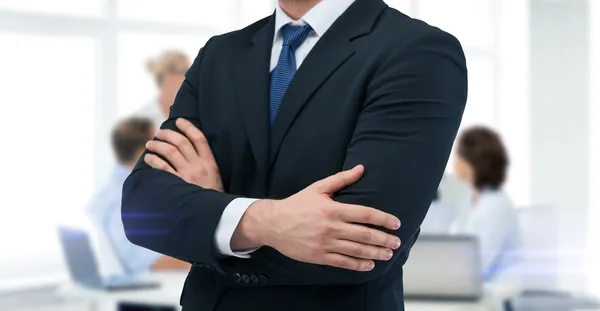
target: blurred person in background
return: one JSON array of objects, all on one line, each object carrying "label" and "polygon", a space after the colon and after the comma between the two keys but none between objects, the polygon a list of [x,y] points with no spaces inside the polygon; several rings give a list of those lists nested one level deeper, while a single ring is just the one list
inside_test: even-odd
[{"label": "blurred person in background", "polygon": [[452,233],[474,235],[480,240],[481,260],[485,279],[489,281],[496,279],[501,273],[515,263],[520,240],[520,231],[516,211],[511,200],[502,188],[505,181],[509,162],[508,154],[498,134],[489,128],[479,126],[470,128],[461,133],[457,143],[457,155],[455,161],[455,170],[457,177],[470,186],[473,191],[473,195],[470,206],[465,214],[457,220],[452,229]]},{"label": "blurred person in background", "polygon": [[175,97],[185,78],[185,74],[190,66],[190,61],[187,55],[181,51],[173,50],[167,50],[160,54],[157,58],[148,60],[147,64],[148,70],[155,82],[159,92],[157,97],[142,107],[135,115],[146,117],[151,119],[156,127],[160,126],[167,118],[169,114],[169,110],[175,99]]},{"label": "blurred person in background", "polygon": [[438,190],[435,197],[431,204],[424,221],[421,227],[421,233],[426,234],[448,234],[454,219],[454,211],[451,205],[443,201]]},{"label": "blurred person in background", "polygon": [[147,118],[130,118],[119,122],[113,130],[111,139],[112,146],[118,162],[106,183],[91,200],[87,210],[94,224],[100,232],[109,242],[124,272],[128,274],[134,274],[146,272],[150,270],[171,269],[185,269],[191,266],[187,263],[167,257],[133,244],[126,239],[121,218],[121,192],[124,181],[133,168],[137,160],[145,149],[145,143],[152,138],[155,130],[151,120]]}]

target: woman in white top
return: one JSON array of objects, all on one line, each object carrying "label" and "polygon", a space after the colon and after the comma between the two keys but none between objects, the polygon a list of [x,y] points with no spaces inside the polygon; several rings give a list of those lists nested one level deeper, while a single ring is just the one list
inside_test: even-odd
[{"label": "woman in white top", "polygon": [[465,216],[455,223],[454,233],[475,235],[480,240],[481,260],[485,281],[497,279],[502,272],[515,263],[519,245],[520,231],[516,214],[513,204],[508,196],[502,189],[506,176],[509,159],[505,148],[498,134],[492,130],[484,127],[474,127],[464,131],[460,136],[457,143],[457,154],[455,162],[455,170],[457,177],[468,184],[473,190],[472,203]]},{"label": "woman in white top", "polygon": [[157,86],[159,93],[157,98],[144,105],[136,115],[152,119],[157,128],[168,118],[170,107],[174,103],[175,97],[184,80],[184,76],[190,66],[190,61],[186,54],[182,52],[174,50],[167,50],[155,59],[148,60],[148,70],[153,77]]}]

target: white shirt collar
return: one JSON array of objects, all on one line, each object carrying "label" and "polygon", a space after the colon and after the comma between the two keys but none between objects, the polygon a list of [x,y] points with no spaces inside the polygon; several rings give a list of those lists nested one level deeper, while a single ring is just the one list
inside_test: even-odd
[{"label": "white shirt collar", "polygon": [[275,25],[274,40],[278,36],[282,27],[291,23],[295,25],[303,25],[307,23],[310,25],[317,37],[321,37],[331,26],[352,4],[356,0],[322,0],[308,12],[299,20],[295,21],[284,12],[278,4],[275,15]]}]

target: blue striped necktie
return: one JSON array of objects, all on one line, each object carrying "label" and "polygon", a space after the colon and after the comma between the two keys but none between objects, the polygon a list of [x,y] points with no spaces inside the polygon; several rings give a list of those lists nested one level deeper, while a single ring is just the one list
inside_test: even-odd
[{"label": "blue striped necktie", "polygon": [[297,70],[295,54],[296,50],[308,36],[311,29],[309,25],[300,26],[296,26],[288,24],[284,26],[281,30],[283,38],[283,44],[277,65],[271,73],[270,80],[270,125],[272,128],[276,116],[288,86],[295,74]]}]

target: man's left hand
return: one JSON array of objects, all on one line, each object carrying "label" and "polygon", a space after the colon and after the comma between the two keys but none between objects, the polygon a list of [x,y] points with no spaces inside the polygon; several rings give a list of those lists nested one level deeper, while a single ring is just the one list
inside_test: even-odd
[{"label": "man's left hand", "polygon": [[211,189],[223,192],[223,187],[219,169],[211,149],[204,134],[189,121],[180,118],[176,120],[176,127],[186,135],[183,135],[173,130],[163,129],[159,130],[155,135],[158,140],[151,140],[146,145],[148,150],[163,157],[166,161],[153,154],[146,154],[144,158],[145,163],[153,168],[169,172],[181,178],[187,182],[206,189]]}]

